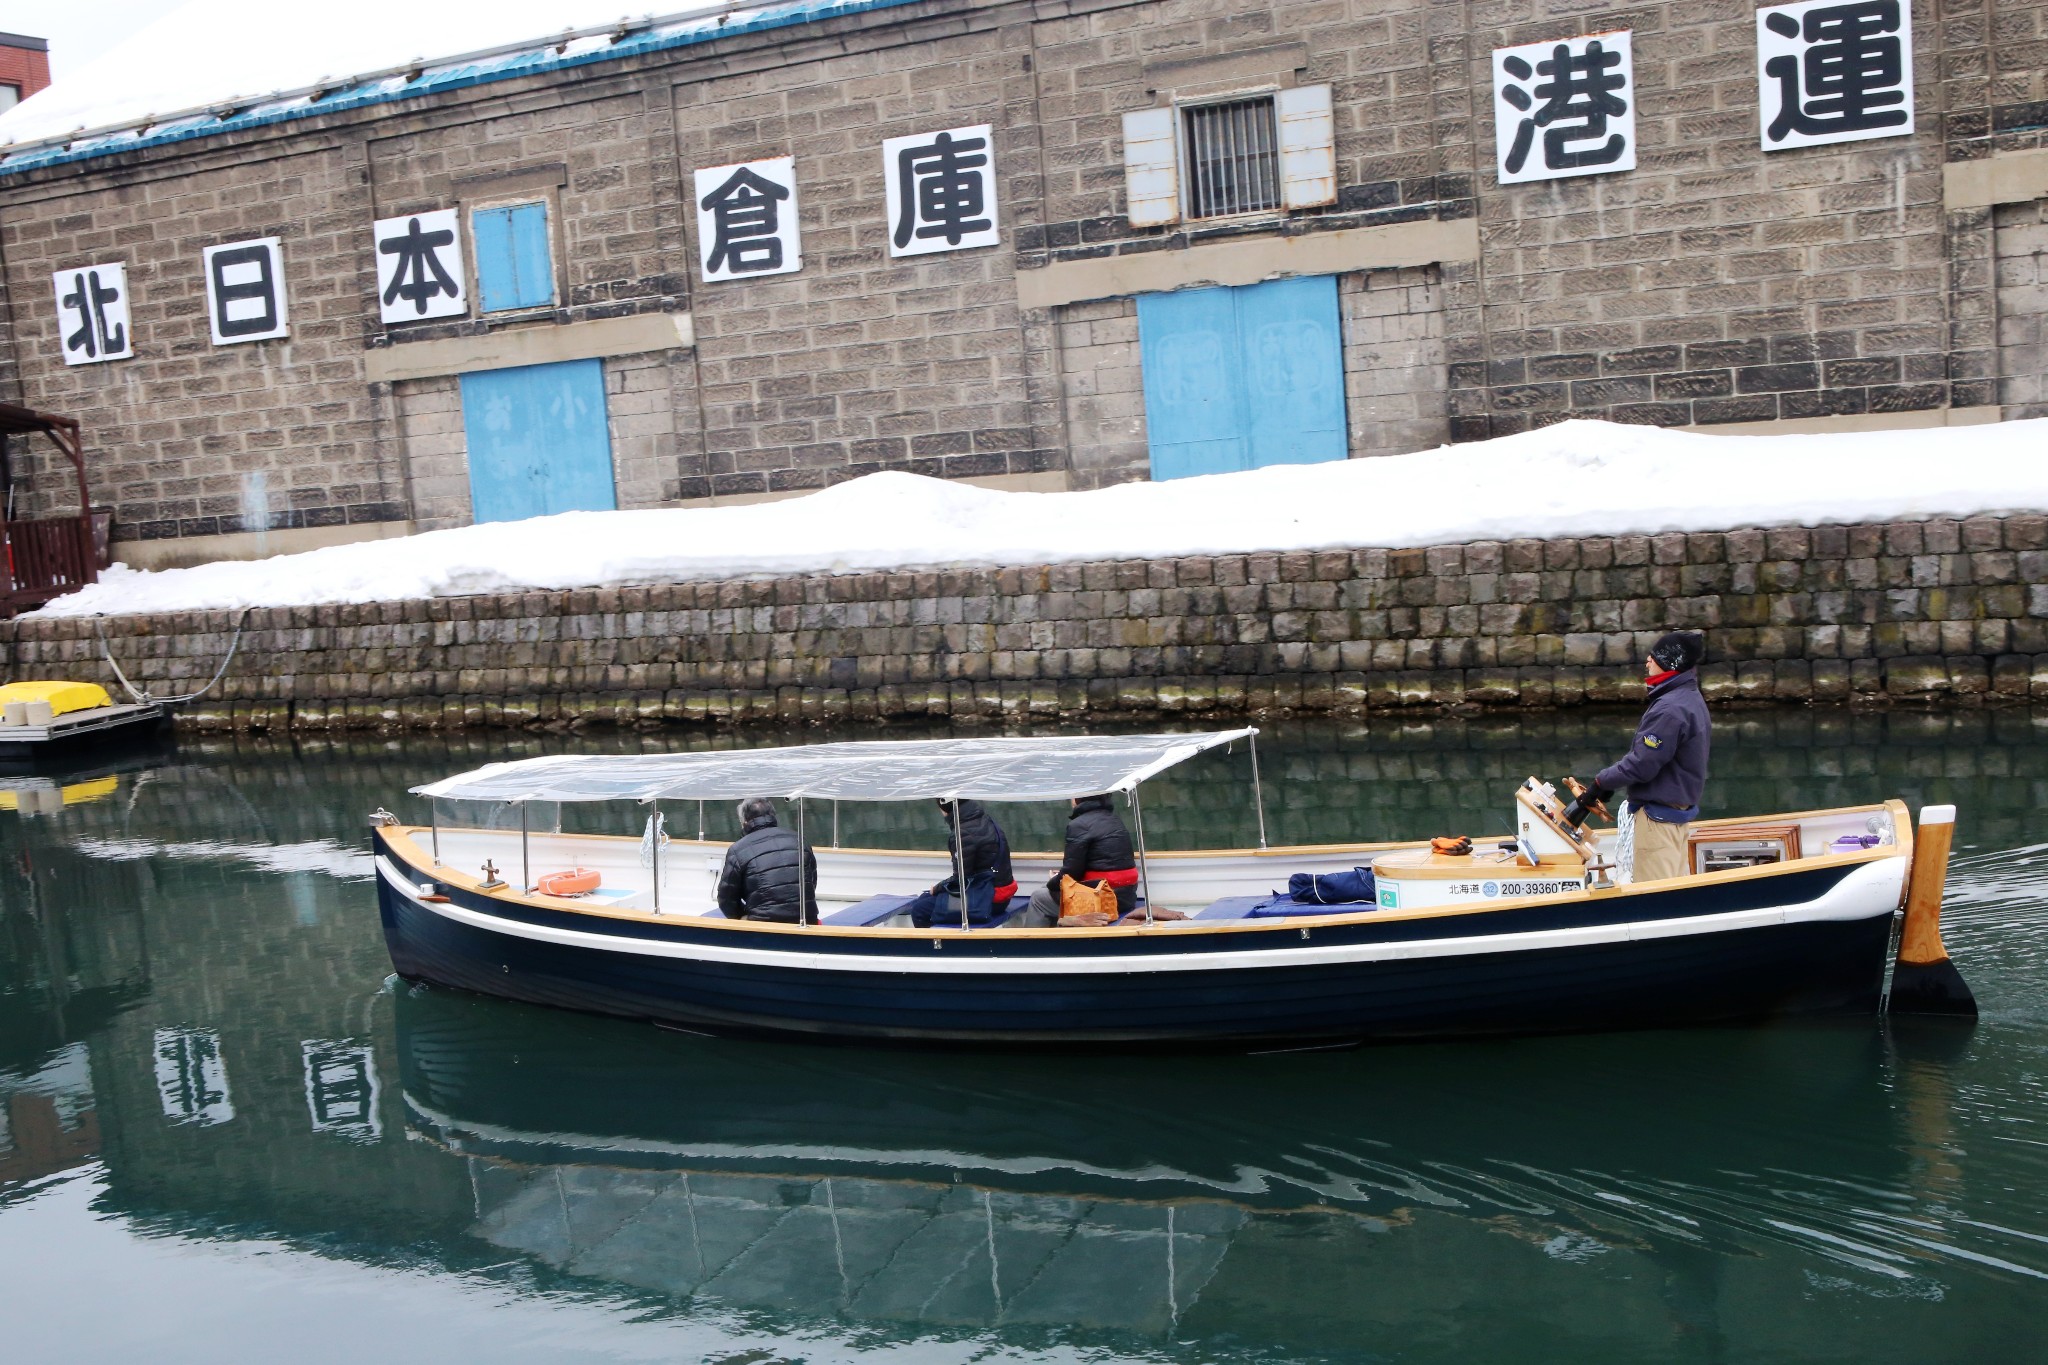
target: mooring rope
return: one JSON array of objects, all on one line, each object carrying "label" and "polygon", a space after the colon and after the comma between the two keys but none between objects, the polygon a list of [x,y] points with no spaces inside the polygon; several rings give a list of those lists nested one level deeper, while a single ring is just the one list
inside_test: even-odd
[{"label": "mooring rope", "polygon": [[152,698],[146,690],[137,689],[114,659],[103,630],[103,614],[95,614],[94,625],[102,656],[122,686],[136,703],[146,705],[154,703],[169,706],[179,705],[199,699],[216,686],[224,675],[236,654],[247,616],[253,608],[245,607],[238,617],[229,648],[219,667],[207,684],[194,692],[172,697]]}]

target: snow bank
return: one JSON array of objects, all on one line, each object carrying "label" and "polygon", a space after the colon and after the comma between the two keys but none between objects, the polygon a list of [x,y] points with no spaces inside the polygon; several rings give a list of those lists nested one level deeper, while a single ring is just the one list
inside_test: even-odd
[{"label": "snow bank", "polygon": [[1544,538],[1912,519],[2048,507],[2048,419],[1925,431],[1793,436],[1717,436],[1577,420],[1526,434],[1418,453],[1063,493],[1010,493],[902,473],[878,473],[800,498],[739,507],[566,514],[323,549],[256,562],[226,562],[150,573],[115,566],[97,584],[53,602],[35,615],[118,614],[383,600],[668,581],[942,566],[982,566],[1348,547],[1406,547],[1522,537]]}]

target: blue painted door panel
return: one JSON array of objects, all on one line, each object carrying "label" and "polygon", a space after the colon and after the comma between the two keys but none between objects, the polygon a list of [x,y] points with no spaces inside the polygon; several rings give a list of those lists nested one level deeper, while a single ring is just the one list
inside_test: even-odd
[{"label": "blue painted door panel", "polygon": [[554,300],[553,275],[549,253],[546,207],[542,202],[476,211],[473,219],[478,281],[484,312],[545,306]]},{"label": "blue painted door panel", "polygon": [[1306,463],[1345,458],[1348,451],[1335,277],[1327,276],[1138,296],[1143,385],[1153,479],[1166,479],[1286,463]]},{"label": "blue painted door panel", "polygon": [[462,374],[461,391],[475,522],[505,521],[575,510],[613,510],[616,504],[601,360],[592,359]]},{"label": "blue painted door panel", "polygon": [[1274,281],[1235,290],[1249,412],[1250,466],[1255,467],[1286,463],[1311,463],[1345,458],[1348,452],[1336,283],[1334,275]]},{"label": "blue painted door panel", "polygon": [[1247,468],[1247,436],[1243,389],[1234,376],[1239,345],[1232,289],[1216,288],[1139,295],[1138,304],[1143,388],[1153,479],[1160,480]]}]

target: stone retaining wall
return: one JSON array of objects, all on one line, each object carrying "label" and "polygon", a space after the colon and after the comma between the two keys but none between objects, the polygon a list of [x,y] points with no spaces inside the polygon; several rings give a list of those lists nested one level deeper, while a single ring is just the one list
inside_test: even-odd
[{"label": "stone retaining wall", "polygon": [[[1709,632],[1703,683],[1711,700],[1993,704],[2048,698],[2048,516],[2017,515],[1862,526],[1493,542],[1394,551],[1375,549],[675,584],[251,611],[228,675],[187,717],[205,727],[328,729],[827,721],[911,716],[1080,716],[1099,713],[1334,713],[1456,707],[1558,707],[1639,699],[1641,661],[1655,635],[1674,626]],[[128,677],[159,695],[192,691],[207,681],[229,648],[238,613],[211,612],[104,621],[108,644]],[[10,678],[98,677],[111,683],[90,618],[0,622]]]}]

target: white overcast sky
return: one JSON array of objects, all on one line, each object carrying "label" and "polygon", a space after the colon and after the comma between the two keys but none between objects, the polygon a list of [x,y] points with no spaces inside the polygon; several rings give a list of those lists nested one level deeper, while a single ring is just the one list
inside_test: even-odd
[{"label": "white overcast sky", "polygon": [[184,0],[0,0],[0,31],[48,39],[52,74],[55,80],[120,43],[138,29],[179,7]]}]

